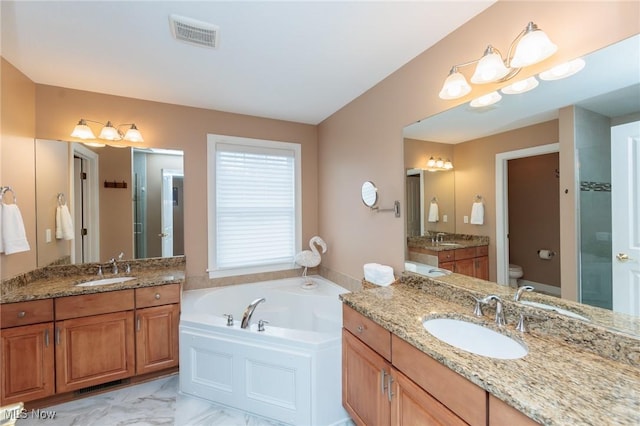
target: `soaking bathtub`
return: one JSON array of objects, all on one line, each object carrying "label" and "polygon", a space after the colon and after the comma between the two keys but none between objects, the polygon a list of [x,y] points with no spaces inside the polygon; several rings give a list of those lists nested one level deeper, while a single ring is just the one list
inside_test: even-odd
[{"label": "soaking bathtub", "polygon": [[[318,275],[304,279],[300,277],[210,289],[187,291],[183,293],[180,327],[180,392],[281,422],[294,425],[337,425],[350,424],[350,418],[341,405],[341,335],[342,319],[341,304],[338,295],[348,291]],[[263,297],[267,299],[256,307],[249,328],[241,329],[240,324],[245,307],[254,300]],[[258,320],[265,321],[264,331],[258,331]],[[226,315],[233,315],[233,325],[229,327]]]}]

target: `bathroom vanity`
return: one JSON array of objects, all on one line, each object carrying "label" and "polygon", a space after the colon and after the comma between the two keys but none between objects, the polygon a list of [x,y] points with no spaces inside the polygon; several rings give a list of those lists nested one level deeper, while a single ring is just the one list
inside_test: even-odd
[{"label": "bathroom vanity", "polygon": [[487,280],[489,279],[488,237],[450,234],[443,234],[439,241],[437,236],[408,237],[408,260],[452,271],[464,275]]},{"label": "bathroom vanity", "polygon": [[46,403],[46,398],[60,402],[92,390],[144,380],[176,370],[178,365],[178,331],[181,286],[184,280],[183,271],[172,268],[134,269],[132,280],[99,286],[78,286],[79,283],[95,281],[95,276],[79,275],[45,276],[15,284],[3,292],[0,308],[1,328],[0,346],[2,378],[0,404],[32,401],[39,406]]},{"label": "bathroom vanity", "polygon": [[[637,338],[606,330],[595,324],[529,308],[513,301],[513,290],[457,274],[432,279],[405,272],[398,284],[343,295],[343,404],[358,425],[421,424],[521,425],[640,424],[636,389],[640,388],[640,369],[635,354],[640,343]],[[451,318],[475,323],[507,336],[523,345],[529,351],[519,359],[499,359],[471,353],[445,343],[426,331],[422,321],[435,318]],[[480,318],[474,315],[474,298],[483,297],[490,293],[498,293],[502,299],[508,324],[499,328],[494,321],[495,310],[488,305]],[[531,331],[523,333],[514,329],[521,311],[525,313]],[[466,291],[454,283],[471,281]]]}]

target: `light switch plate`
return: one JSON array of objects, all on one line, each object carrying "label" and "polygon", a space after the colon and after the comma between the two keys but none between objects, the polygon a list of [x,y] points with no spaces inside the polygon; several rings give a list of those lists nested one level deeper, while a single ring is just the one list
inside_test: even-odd
[{"label": "light switch plate", "polygon": [[448,215],[443,215],[443,222],[446,223],[448,222]]},{"label": "light switch plate", "polygon": [[45,232],[45,237],[46,243],[50,243],[52,240],[52,234],[51,229],[46,229]]},{"label": "light switch plate", "polygon": [[463,218],[463,222],[466,224],[469,223],[469,218],[468,216],[464,216]]}]

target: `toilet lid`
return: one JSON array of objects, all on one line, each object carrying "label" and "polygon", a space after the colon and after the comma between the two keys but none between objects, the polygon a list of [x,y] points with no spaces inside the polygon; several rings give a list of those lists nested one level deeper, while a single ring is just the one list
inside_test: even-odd
[{"label": "toilet lid", "polygon": [[513,264],[509,264],[509,270],[514,271],[521,271],[522,269],[522,267],[518,265]]}]

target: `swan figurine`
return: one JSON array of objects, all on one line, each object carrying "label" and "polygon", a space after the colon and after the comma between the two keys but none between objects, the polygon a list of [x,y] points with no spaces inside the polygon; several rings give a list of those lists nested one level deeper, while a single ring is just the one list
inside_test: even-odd
[{"label": "swan figurine", "polygon": [[305,250],[300,252],[296,254],[294,259],[295,263],[303,267],[304,267],[303,276],[306,276],[308,268],[318,266],[321,261],[321,256],[316,247],[316,245],[322,248],[322,254],[326,253],[327,249],[327,246],[324,240],[318,236],[315,236],[310,239],[309,244],[311,250]]}]

